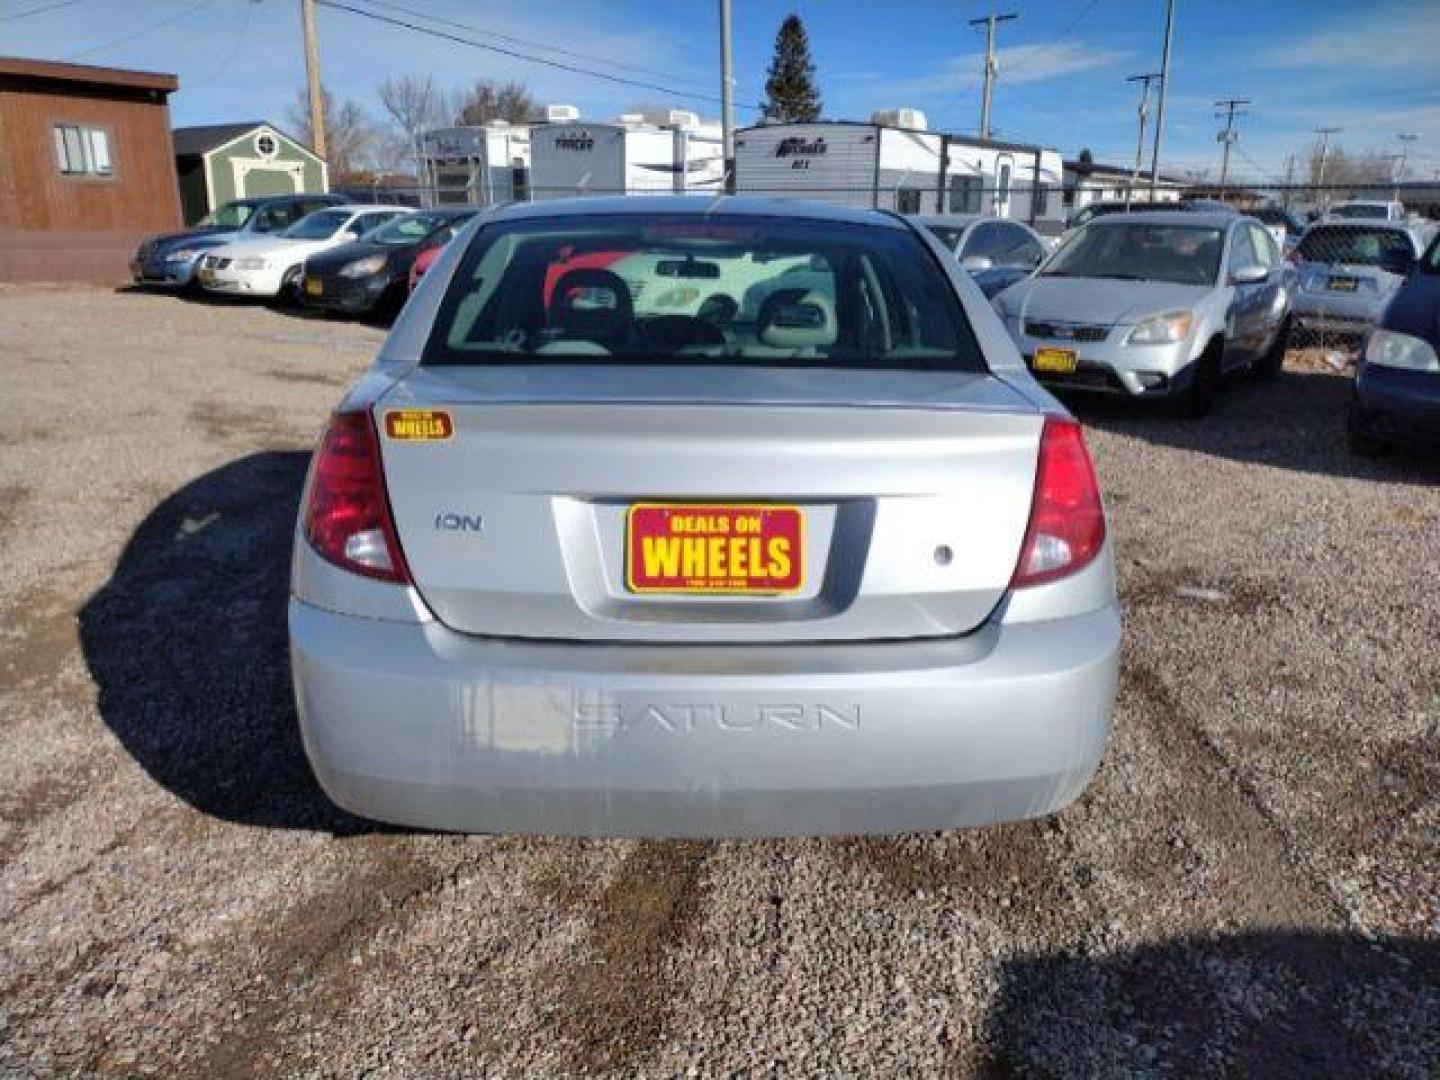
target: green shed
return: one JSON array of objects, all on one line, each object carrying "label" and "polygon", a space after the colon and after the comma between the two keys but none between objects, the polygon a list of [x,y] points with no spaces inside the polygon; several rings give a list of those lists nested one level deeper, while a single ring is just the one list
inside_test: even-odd
[{"label": "green shed", "polygon": [[327,163],[308,147],[266,121],[177,128],[172,134],[184,220],[191,225],[210,211],[236,198],[298,193],[321,194],[329,192]]}]

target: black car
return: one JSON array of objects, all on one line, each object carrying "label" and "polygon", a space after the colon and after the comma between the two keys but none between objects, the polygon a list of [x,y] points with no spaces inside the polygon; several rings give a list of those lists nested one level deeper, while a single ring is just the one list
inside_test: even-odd
[{"label": "black car", "polygon": [[1390,301],[1375,328],[1368,334],[1357,370],[1347,429],[1350,448],[1358,454],[1376,454],[1396,444],[1440,450],[1440,323],[1440,237],[1435,238],[1418,261],[1399,249],[1386,252],[1384,270],[1408,274]]},{"label": "black car", "polygon": [[474,208],[425,210],[403,215],[355,241],[307,258],[299,294],[305,306],[346,313],[391,316],[402,306],[407,296],[409,271],[420,251],[446,243],[475,213]]},{"label": "black car", "polygon": [[184,288],[191,286],[201,257],[205,251],[235,241],[282,231],[313,211],[345,202],[340,196],[331,194],[299,194],[269,197],[243,198],[227,203],[208,214],[190,229],[146,237],[141,243],[131,263],[132,277],[137,284]]}]

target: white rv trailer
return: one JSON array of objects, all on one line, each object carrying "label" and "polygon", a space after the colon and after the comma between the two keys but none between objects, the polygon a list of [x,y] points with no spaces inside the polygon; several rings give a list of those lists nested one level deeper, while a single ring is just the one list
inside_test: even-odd
[{"label": "white rv trailer", "polygon": [[489,205],[527,198],[527,181],[530,155],[529,128],[510,126],[501,120],[482,127],[450,127],[423,132],[420,137],[420,153],[426,206]]},{"label": "white rv trailer", "polygon": [[887,209],[905,213],[980,213],[1022,220],[1057,233],[1063,225],[1062,162],[1058,152],[1027,144],[983,140],[925,130],[923,114],[911,109],[878,113],[870,123],[843,121],[762,125],[736,132],[734,172],[736,192],[805,198],[858,207]]},{"label": "white rv trailer", "polygon": [[[723,147],[719,132],[705,126],[682,123],[660,127],[640,122],[638,117],[622,117],[623,122],[598,124],[579,121],[540,124],[531,129],[530,197],[537,200],[589,195],[705,192],[718,193],[723,189],[724,171]],[[671,117],[689,121],[689,114],[675,114]]]}]

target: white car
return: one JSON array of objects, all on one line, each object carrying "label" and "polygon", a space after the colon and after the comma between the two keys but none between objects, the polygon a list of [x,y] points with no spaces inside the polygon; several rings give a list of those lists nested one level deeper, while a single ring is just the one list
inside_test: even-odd
[{"label": "white car", "polygon": [[198,274],[200,283],[208,291],[240,296],[273,297],[296,285],[308,256],[354,240],[400,215],[411,211],[406,207],[362,204],[330,207],[309,214],[279,234],[227,244],[213,250],[202,259]]}]

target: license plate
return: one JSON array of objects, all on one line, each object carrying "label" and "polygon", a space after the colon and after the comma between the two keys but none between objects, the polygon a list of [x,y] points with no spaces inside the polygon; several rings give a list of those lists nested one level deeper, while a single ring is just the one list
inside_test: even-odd
[{"label": "license plate", "polygon": [[1331,291],[1342,292],[1356,292],[1358,285],[1358,279],[1353,277],[1330,277],[1328,281],[1328,287]]},{"label": "license plate", "polygon": [[1074,350],[1058,348],[1041,348],[1036,350],[1032,364],[1033,370],[1040,372],[1068,374],[1077,371],[1078,355]]},{"label": "license plate", "polygon": [[202,268],[199,272],[199,277],[202,283],[207,284],[212,284],[215,280],[216,276],[214,270],[206,268]]},{"label": "license plate", "polygon": [[626,585],[634,593],[722,593],[781,594],[797,592],[803,585],[804,549],[804,516],[799,507],[783,505],[691,504],[640,503],[630,506],[627,516]]},{"label": "license plate", "polygon": [[323,292],[323,286],[320,279],[312,277],[307,277],[304,284],[306,293],[311,296],[321,296]]}]

